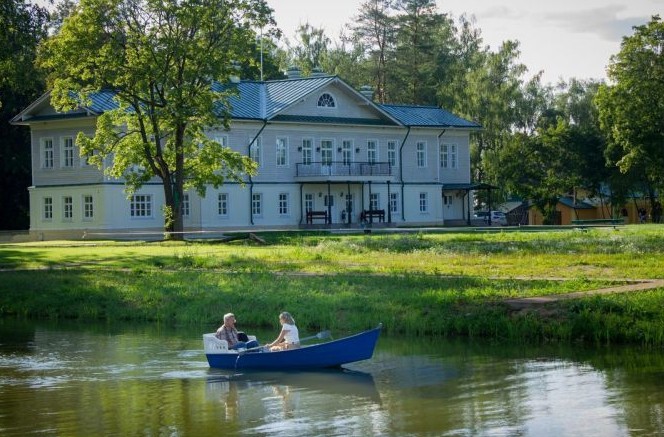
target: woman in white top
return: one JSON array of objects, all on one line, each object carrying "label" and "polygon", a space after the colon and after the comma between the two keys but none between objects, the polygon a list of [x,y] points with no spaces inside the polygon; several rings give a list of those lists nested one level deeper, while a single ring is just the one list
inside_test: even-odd
[{"label": "woman in white top", "polygon": [[282,326],[281,331],[277,339],[265,346],[267,346],[271,351],[277,351],[296,348],[300,346],[299,334],[298,329],[295,325],[295,322],[292,316],[287,312],[282,312],[279,316],[279,320]]}]

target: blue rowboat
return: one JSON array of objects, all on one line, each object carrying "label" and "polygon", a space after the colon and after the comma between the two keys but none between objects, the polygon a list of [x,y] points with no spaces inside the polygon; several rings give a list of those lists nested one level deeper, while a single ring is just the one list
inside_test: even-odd
[{"label": "blue rowboat", "polygon": [[242,351],[230,350],[212,334],[204,334],[204,342],[206,357],[211,368],[230,369],[283,370],[300,370],[338,367],[345,364],[368,359],[372,357],[382,326],[382,324],[376,328],[336,340],[312,345],[303,345],[299,348],[273,352],[265,351],[261,349],[254,351]]}]

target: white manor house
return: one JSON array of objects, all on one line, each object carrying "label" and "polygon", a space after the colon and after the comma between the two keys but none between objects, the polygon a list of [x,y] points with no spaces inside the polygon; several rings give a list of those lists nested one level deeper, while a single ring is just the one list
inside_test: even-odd
[{"label": "white manor house", "polygon": [[[228,183],[216,189],[210,186],[204,198],[193,191],[186,193],[183,202],[184,225],[187,232],[219,232],[236,230],[287,229],[315,227],[407,226],[456,225],[470,223],[473,190],[484,188],[470,181],[469,135],[481,127],[437,107],[374,103],[368,86],[358,92],[337,76],[317,74],[304,78],[291,70],[289,79],[269,81],[235,81],[239,94],[231,99],[232,117],[230,130],[210,130],[208,136],[235,150],[251,157],[258,163],[258,175],[246,179],[245,184]],[[146,184],[130,198],[124,193],[124,181],[110,178],[79,155],[75,141],[78,131],[93,136],[97,115],[114,107],[111,92],[92,95],[90,106],[60,114],[50,105],[50,93],[45,94],[11,120],[13,124],[29,126],[31,131],[32,183],[30,187],[30,234],[35,239],[81,238],[87,235],[145,235],[163,232],[163,191],[160,180]]]}]

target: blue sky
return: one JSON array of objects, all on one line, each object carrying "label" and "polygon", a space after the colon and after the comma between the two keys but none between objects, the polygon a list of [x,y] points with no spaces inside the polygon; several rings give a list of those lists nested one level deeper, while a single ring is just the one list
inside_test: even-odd
[{"label": "blue sky", "polygon": [[[583,79],[606,79],[605,69],[611,56],[619,51],[622,37],[632,33],[632,26],[647,23],[652,15],[664,13],[664,0],[559,0],[552,2],[528,0],[437,0],[439,11],[457,17],[463,15],[474,16],[477,25],[482,31],[485,43],[495,49],[506,39],[515,39],[521,43],[521,61],[529,67],[529,76],[540,70],[544,70],[543,82],[555,83],[561,78],[566,80],[572,77]],[[345,24],[351,23],[363,1],[357,0],[268,0],[268,4],[274,9],[278,26],[290,39],[300,24],[308,23],[315,27],[324,27],[329,37],[335,38]]]}]

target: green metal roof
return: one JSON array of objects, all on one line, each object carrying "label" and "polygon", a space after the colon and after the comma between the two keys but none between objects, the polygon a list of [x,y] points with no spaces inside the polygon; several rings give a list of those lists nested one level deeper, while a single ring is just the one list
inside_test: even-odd
[{"label": "green metal roof", "polygon": [[[353,124],[379,126],[401,126],[447,128],[451,127],[477,129],[480,125],[456,116],[441,108],[427,106],[378,104],[367,99],[336,76],[316,76],[312,77],[261,82],[257,81],[245,81],[237,83],[213,84],[213,88],[219,91],[233,89],[238,91],[227,99],[232,118],[236,119],[306,123]],[[357,94],[358,98],[366,101],[369,109],[373,107],[377,116],[376,118],[339,117],[325,117],[304,115],[287,115],[280,112],[300,102],[303,98],[332,83],[336,83]],[[109,89],[89,94],[89,103],[81,105],[83,109],[98,114],[117,108],[114,98],[115,93]],[[11,122],[27,122],[31,120],[46,119],[42,116],[30,117],[30,112],[33,108],[33,104],[14,118]],[[72,117],[72,113],[51,116],[47,119]],[[216,109],[221,113],[223,108],[220,102]]]}]

